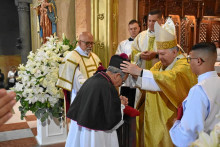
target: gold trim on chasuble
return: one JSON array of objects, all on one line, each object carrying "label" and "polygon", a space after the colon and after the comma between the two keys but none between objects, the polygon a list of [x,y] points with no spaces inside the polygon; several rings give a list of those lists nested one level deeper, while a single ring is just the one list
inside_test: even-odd
[{"label": "gold trim on chasuble", "polygon": [[66,60],[69,61],[71,63],[75,64],[77,68],[78,65],[79,64],[69,59]]},{"label": "gold trim on chasuble", "polygon": [[[153,51],[154,44],[155,38],[156,37],[149,37],[148,44],[148,51]],[[147,68],[149,71],[152,66],[152,60],[148,61],[146,61],[145,66],[146,70]]]},{"label": "gold trim on chasuble", "polygon": [[[97,66],[93,56],[91,52],[88,57],[86,56],[84,56],[80,54],[76,51],[75,51],[81,58],[82,61],[86,72],[87,78],[91,77],[89,75],[90,72],[98,70],[97,69]],[[95,63],[87,66],[85,62],[85,59],[89,59],[87,60],[91,59],[92,57],[93,62]],[[88,67],[92,67],[95,66],[96,68],[94,69],[88,70]]]},{"label": "gold trim on chasuble", "polygon": [[[72,82],[65,79],[59,76],[59,73],[58,75],[58,79],[59,79],[68,83],[72,85],[73,85],[75,72],[78,65],[79,64],[69,59],[67,59],[66,62],[68,61],[69,62],[77,66],[76,67],[74,70],[73,79],[72,77]],[[68,91],[72,91],[72,89],[69,89],[65,88],[62,86],[57,85],[57,87],[59,87]],[[65,62],[63,62],[60,64],[65,64]]]},{"label": "gold trim on chasuble", "polygon": [[137,60],[136,62],[135,59],[134,59],[136,54],[140,53],[142,52],[135,49],[132,49],[131,56],[131,62],[132,64],[136,64]]}]

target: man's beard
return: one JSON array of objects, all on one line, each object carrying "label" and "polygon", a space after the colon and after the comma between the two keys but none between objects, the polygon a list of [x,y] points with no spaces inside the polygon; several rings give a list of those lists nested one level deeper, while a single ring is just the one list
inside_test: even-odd
[{"label": "man's beard", "polygon": [[87,53],[85,54],[89,54],[92,50],[92,48],[87,48],[85,52]]}]

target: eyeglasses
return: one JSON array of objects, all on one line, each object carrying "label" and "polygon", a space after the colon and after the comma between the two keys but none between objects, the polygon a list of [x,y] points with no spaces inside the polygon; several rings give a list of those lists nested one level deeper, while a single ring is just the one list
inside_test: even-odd
[{"label": "eyeglasses", "polygon": [[202,62],[206,62],[201,58],[199,57],[195,58],[191,58],[189,54],[187,57],[187,62],[190,63],[192,59],[201,59]]},{"label": "eyeglasses", "polygon": [[92,42],[88,42],[80,40],[81,42],[85,43],[86,46],[90,45],[94,45],[96,43]]}]

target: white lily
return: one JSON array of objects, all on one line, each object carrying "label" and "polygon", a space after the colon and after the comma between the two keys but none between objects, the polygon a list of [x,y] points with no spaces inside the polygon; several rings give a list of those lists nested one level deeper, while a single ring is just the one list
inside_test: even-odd
[{"label": "white lily", "polygon": [[[16,83],[14,90],[18,92],[17,96],[26,100],[30,104],[34,104],[37,102],[45,103],[46,101],[48,106],[54,107],[54,105],[60,100],[58,99],[63,99],[64,95],[62,89],[55,86],[58,79],[59,68],[59,64],[63,61],[63,57],[67,54],[69,47],[68,45],[63,45],[63,41],[59,42],[57,37],[52,36],[47,38],[49,40],[39,48],[35,53],[31,52],[28,56],[28,60],[25,66],[22,63],[19,67],[19,73],[18,71],[19,79],[19,83]],[[49,106],[48,104],[49,101]]]}]

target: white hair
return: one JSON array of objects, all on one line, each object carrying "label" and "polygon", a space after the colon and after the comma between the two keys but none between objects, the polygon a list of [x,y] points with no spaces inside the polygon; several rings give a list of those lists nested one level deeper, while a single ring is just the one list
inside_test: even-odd
[{"label": "white hair", "polygon": [[123,73],[121,69],[111,66],[110,65],[107,69],[107,71],[109,71],[113,73],[119,73],[122,79],[125,77],[125,73],[124,72]]}]

